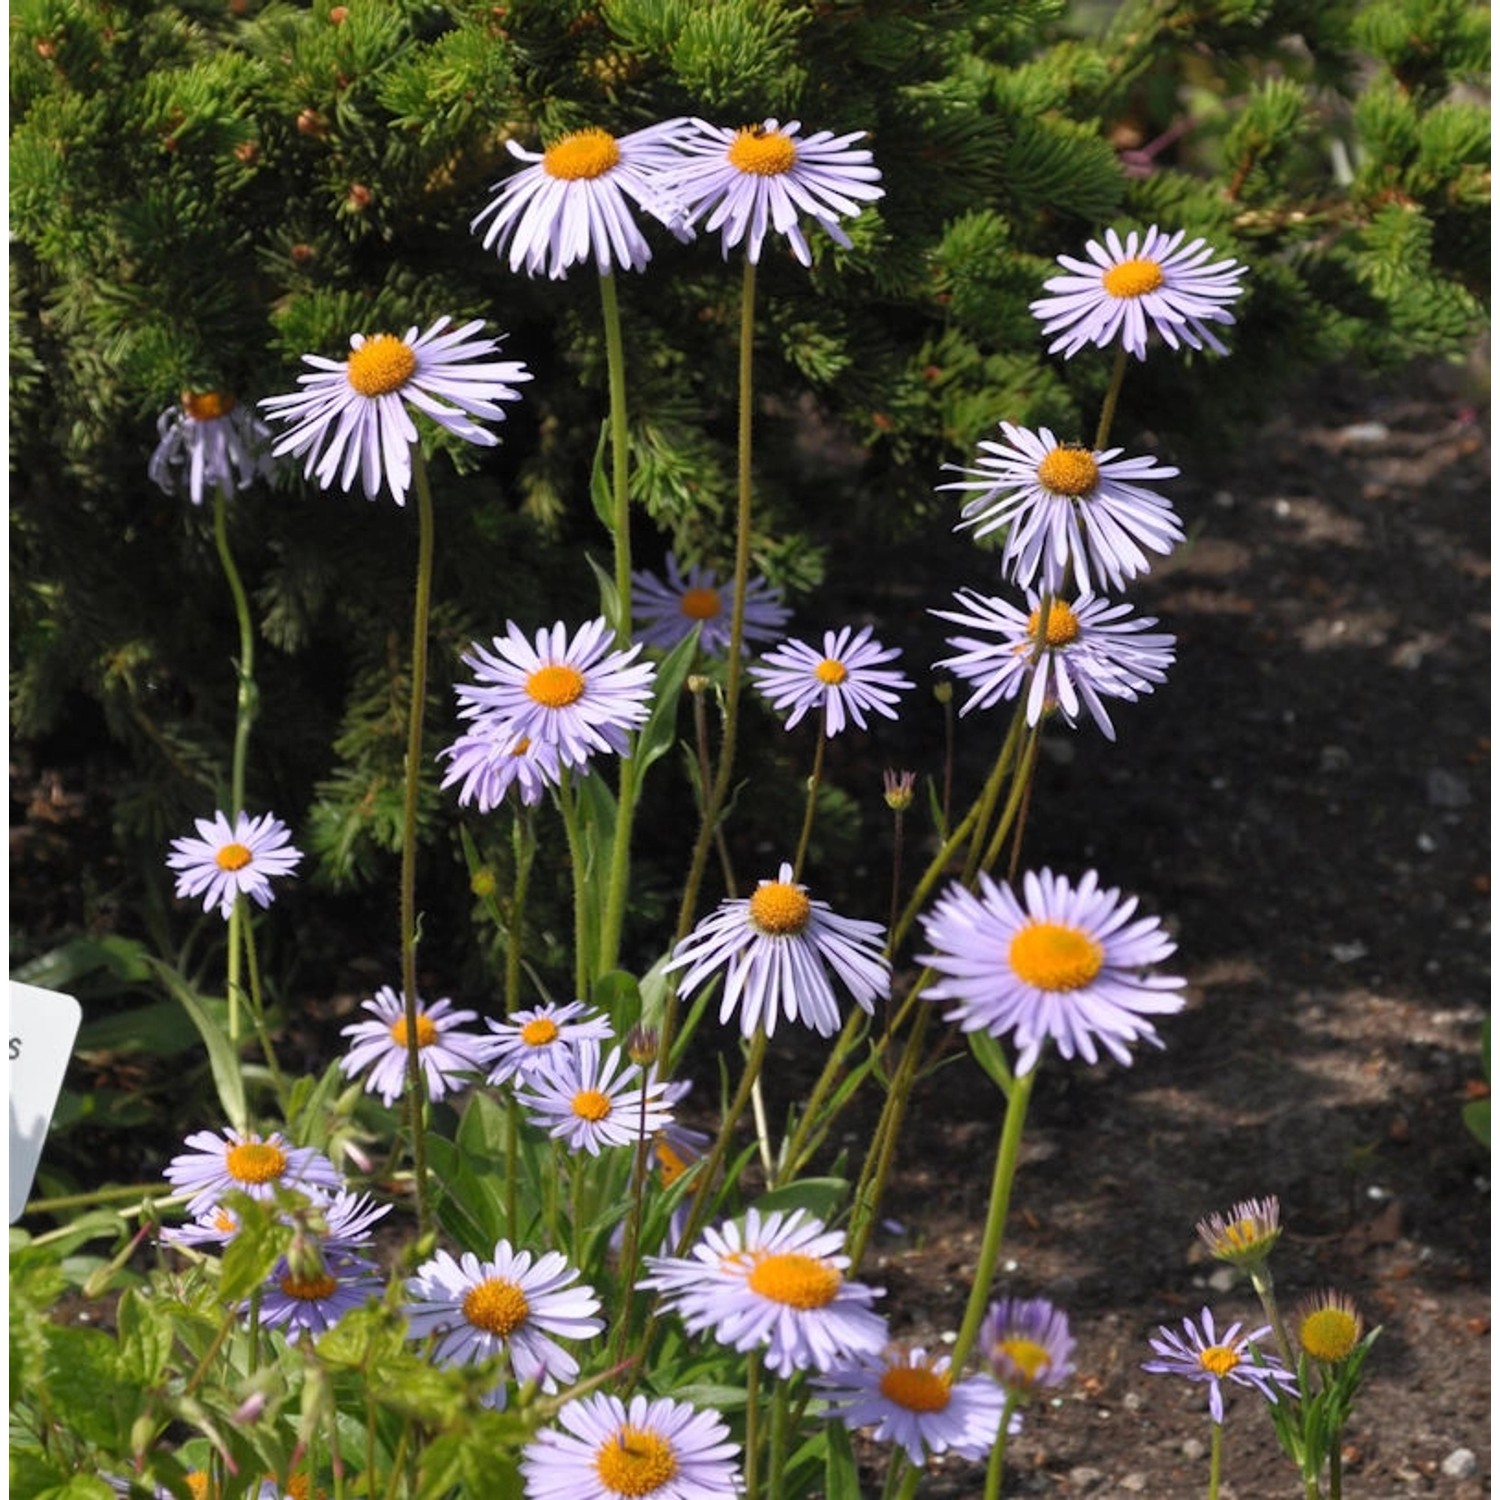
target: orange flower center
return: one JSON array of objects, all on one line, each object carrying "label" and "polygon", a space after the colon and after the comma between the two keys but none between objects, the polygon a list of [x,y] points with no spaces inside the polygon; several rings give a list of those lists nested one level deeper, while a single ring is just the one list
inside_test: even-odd
[{"label": "orange flower center", "polygon": [[709,587],[699,587],[685,590],[679,601],[680,613],[691,620],[708,620],[716,618],[721,614],[722,606],[719,590]]},{"label": "orange flower center", "polygon": [[211,1485],[211,1477],[207,1471],[192,1470],[186,1474],[185,1481],[188,1489],[194,1500],[208,1500],[212,1494]]},{"label": "orange flower center", "polygon": [[1101,945],[1078,929],[1053,922],[1032,922],[1017,931],[1010,942],[1008,959],[1013,972],[1025,983],[1043,991],[1066,992],[1081,988],[1092,982],[1103,966],[1104,951]]},{"label": "orange flower center", "polygon": [[612,1108],[611,1101],[607,1095],[597,1089],[585,1089],[575,1093],[572,1102],[573,1112],[580,1118],[591,1123],[596,1123],[608,1117]]},{"label": "orange flower center", "polygon": [[811,914],[811,901],[800,888],[790,882],[762,882],[748,900],[749,914],[754,925],[764,934],[781,937],[799,934],[807,927]]},{"label": "orange flower center", "polygon": [[589,128],[568,135],[546,150],[541,163],[543,171],[551,177],[570,181],[595,179],[606,174],[620,162],[621,154],[615,138],[603,129]]},{"label": "orange flower center", "polygon": [[555,1022],[545,1017],[538,1017],[527,1022],[521,1027],[519,1035],[523,1043],[532,1047],[539,1047],[547,1045],[554,1041],[560,1034],[559,1029]]},{"label": "orange flower center", "polygon": [[654,1432],[625,1425],[598,1449],[595,1459],[595,1468],[602,1485],[613,1494],[630,1497],[642,1497],[654,1494],[678,1474],[678,1463],[671,1443]]},{"label": "orange flower center", "polygon": [[214,391],[196,393],[184,390],[181,395],[181,404],[186,415],[196,421],[208,421],[223,418],[236,404],[234,397],[224,392]]},{"label": "orange flower center", "polygon": [[504,1278],[494,1277],[485,1280],[466,1293],[462,1303],[462,1312],[466,1320],[473,1326],[502,1338],[507,1337],[528,1318],[530,1309],[526,1296],[518,1285]]},{"label": "orange flower center", "polygon": [[1217,1377],[1226,1376],[1242,1362],[1235,1350],[1227,1346],[1210,1346],[1199,1352],[1200,1365],[1207,1372]]},{"label": "orange flower center", "polygon": [[1100,477],[1099,468],[1091,452],[1081,446],[1061,446],[1048,453],[1037,466],[1037,477],[1042,486],[1051,493],[1077,498],[1087,496],[1096,488]]},{"label": "orange flower center", "polygon": [[[435,1024],[427,1015],[419,1015],[417,1019],[416,1032],[418,1048],[426,1048],[437,1041],[439,1033]],[[407,1047],[409,1034],[406,1017],[402,1015],[389,1027],[389,1033],[395,1045],[403,1049]]]},{"label": "orange flower center", "polygon": [[278,1180],[289,1165],[286,1154],[273,1142],[242,1142],[233,1146],[226,1152],[225,1165],[230,1176],[239,1182],[256,1185]]},{"label": "orange flower center", "polygon": [[[1080,632],[1079,620],[1073,610],[1061,600],[1054,599],[1049,607],[1045,634],[1047,647],[1059,647],[1069,645],[1078,639]],[[1028,625],[1028,635],[1035,641],[1040,623],[1040,608],[1031,612]]]},{"label": "orange flower center", "polygon": [[380,334],[367,339],[359,348],[351,352],[347,366],[347,378],[351,387],[362,396],[372,398],[399,390],[417,370],[416,353],[402,340],[392,335]]},{"label": "orange flower center", "polygon": [[791,170],[797,159],[796,147],[791,138],[779,131],[768,131],[762,126],[754,126],[739,130],[727,153],[728,161],[740,172],[760,176],[782,175]]},{"label": "orange flower center", "polygon": [[540,668],[529,675],[525,685],[526,692],[535,702],[547,708],[558,709],[571,705],[583,695],[585,688],[585,677],[574,668],[565,664],[552,664]]},{"label": "orange flower center", "polygon": [[880,1379],[879,1385],[880,1393],[893,1403],[909,1411],[921,1413],[930,1413],[944,1410],[951,1401],[951,1386],[948,1377],[936,1372],[923,1362],[915,1365],[896,1364],[887,1369]]},{"label": "orange flower center", "polygon": [[848,676],[848,670],[842,663],[831,658],[824,658],[814,670],[814,675],[823,683],[830,686],[835,686],[844,682]]},{"label": "orange flower center", "polygon": [[796,1252],[759,1255],[747,1279],[749,1288],[764,1298],[801,1310],[809,1310],[823,1307],[835,1300],[843,1279],[839,1270],[814,1257]]},{"label": "orange flower center", "polygon": [[1106,271],[1102,277],[1102,286],[1110,296],[1121,299],[1138,297],[1156,290],[1164,284],[1165,278],[1160,265],[1148,259],[1130,259],[1122,262]]},{"label": "orange flower center", "polygon": [[327,1273],[307,1278],[298,1278],[289,1272],[279,1280],[280,1289],[288,1296],[305,1301],[316,1301],[324,1299],[331,1295],[337,1288],[337,1281],[335,1277]]},{"label": "orange flower center", "polygon": [[236,842],[231,842],[221,847],[215,854],[214,859],[219,868],[228,872],[237,872],[252,863],[252,852],[246,845]]}]

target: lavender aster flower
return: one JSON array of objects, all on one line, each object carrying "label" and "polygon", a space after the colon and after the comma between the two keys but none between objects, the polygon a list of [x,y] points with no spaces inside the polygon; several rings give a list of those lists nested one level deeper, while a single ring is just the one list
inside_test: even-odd
[{"label": "lavender aster flower", "polygon": [[560,785],[562,762],[557,745],[514,732],[505,721],[495,722],[483,717],[476,726],[439,752],[439,757],[450,760],[441,784],[445,788],[461,781],[458,799],[460,806],[475,805],[480,813],[488,813],[501,804],[509,790],[515,787],[524,806],[535,806],[549,789]]},{"label": "lavender aster flower", "polygon": [[358,474],[366,497],[373,500],[386,485],[400,506],[412,481],[411,447],[418,435],[410,413],[414,409],[468,443],[493,447],[499,439],[469,417],[500,420],[505,416],[500,402],[520,399],[513,386],[533,378],[519,362],[483,360],[499,348],[499,340],[472,336],[485,325],[478,319],[447,332],[451,319],[442,316],[423,334],[413,325],[404,336],[354,334],[349,358],[341,362],[310,354],[302,358],[315,372],[298,376],[301,392],[263,399],[259,404],[272,418],[293,424],[275,445],[274,455],[306,454],[304,474],[314,474],[324,490],[337,484],[347,494]]},{"label": "lavender aster flower", "polygon": [[517,1096],[533,1122],[556,1138],[564,1140],[571,1148],[597,1155],[603,1147],[630,1145],[650,1136],[670,1122],[670,1111],[664,1099],[664,1085],[652,1075],[638,1089],[630,1086],[640,1075],[640,1068],[626,1062],[619,1047],[602,1054],[598,1043],[588,1039],[559,1057],[551,1069],[527,1075],[517,1088]]},{"label": "lavender aster flower", "polygon": [[1297,1396],[1296,1379],[1275,1356],[1256,1351],[1259,1359],[1251,1358],[1250,1349],[1271,1332],[1269,1324],[1241,1337],[1241,1323],[1233,1323],[1222,1335],[1216,1334],[1212,1312],[1205,1307],[1199,1324],[1190,1317],[1183,1320],[1182,1334],[1162,1325],[1149,1343],[1159,1358],[1141,1364],[1146,1372],[1182,1375],[1193,1382],[1206,1382],[1209,1386],[1209,1404],[1212,1421],[1222,1426],[1224,1418],[1223,1382],[1227,1381],[1256,1390],[1271,1403],[1276,1403],[1280,1394]]},{"label": "lavender aster flower", "polygon": [[[411,1301],[405,1308],[409,1338],[420,1340],[436,1336],[433,1360],[442,1365],[476,1363],[505,1353],[516,1382],[536,1382],[548,1393],[577,1379],[579,1362],[556,1342],[554,1338],[583,1339],[601,1331],[600,1302],[588,1285],[572,1285],[579,1275],[559,1252],[548,1252],[533,1262],[532,1254],[500,1240],[491,1260],[483,1262],[467,1251],[458,1260],[441,1249],[405,1283]],[[500,1410],[507,1404],[507,1385],[503,1378],[485,1403]]]},{"label": "lavender aster flower", "polygon": [[1006,1298],[991,1304],[979,1331],[978,1346],[1000,1388],[1013,1397],[1027,1396],[1040,1389],[1059,1386],[1075,1372],[1071,1360],[1075,1345],[1066,1314],[1045,1299]]},{"label": "lavender aster flower", "polygon": [[649,1273],[637,1284],[662,1291],[662,1302],[677,1310],[688,1332],[710,1331],[719,1342],[743,1352],[763,1346],[766,1366],[784,1377],[803,1369],[830,1370],[861,1352],[877,1353],[889,1341],[886,1321],[871,1309],[879,1291],[844,1278],[850,1260],[842,1252],[844,1236],[801,1210],[771,1212],[763,1219],[752,1207],[742,1224],[732,1222],[707,1230],[689,1257],[645,1257]]},{"label": "lavender aster flower", "polygon": [[648,718],[651,685],[657,668],[651,662],[635,662],[640,642],[623,651],[612,650],[615,637],[602,617],[582,625],[570,642],[564,623],[537,632],[533,645],[513,622],[507,622],[507,636],[493,638],[493,654],[477,644],[462,659],[475,672],[476,684],[457,688],[462,714],[487,726],[502,727],[513,735],[553,743],[563,764],[576,765],[597,751],[628,754],[627,731],[636,728]]},{"label": "lavender aster flower", "polygon": [[491,1085],[502,1085],[519,1075],[523,1079],[550,1071],[583,1041],[602,1042],[612,1039],[612,1028],[601,1012],[588,1009],[580,1000],[561,1005],[550,1003],[531,1009],[517,1011],[504,1021],[487,1018],[485,1023],[495,1035],[487,1039],[486,1060],[490,1067],[486,1081]]},{"label": "lavender aster flower", "polygon": [[773,1035],[779,1014],[810,1026],[822,1036],[832,1035],[842,1022],[828,970],[833,970],[863,1010],[872,1014],[874,1000],[890,995],[890,965],[881,952],[885,930],[880,924],[836,915],[826,903],[808,898],[805,886],[792,881],[792,865],[783,862],[775,881],[761,880],[750,898],[726,899],[677,946],[664,972],[687,969],[679,987],[687,995],[720,972],[726,976],[719,1021],[726,1023],[738,1004],[742,1033],[749,1038],[759,1027]]},{"label": "lavender aster flower", "polygon": [[220,1135],[210,1131],[194,1132],[183,1143],[190,1150],[171,1159],[164,1172],[175,1193],[191,1195],[187,1211],[196,1218],[207,1213],[230,1191],[239,1190],[256,1199],[271,1199],[277,1187],[299,1190],[314,1198],[336,1193],[343,1185],[341,1176],[327,1157],[311,1148],[292,1147],[278,1131],[265,1137],[228,1128]]},{"label": "lavender aster flower", "polygon": [[1169,502],[1135,481],[1176,477],[1179,471],[1149,458],[1119,458],[1120,448],[1101,451],[1060,443],[1046,427],[1034,433],[1004,421],[999,424],[1007,442],[980,441],[976,468],[944,467],[974,477],[941,485],[939,489],[981,492],[964,505],[962,525],[975,526],[977,536],[1008,526],[1001,567],[1023,588],[1040,576],[1040,587],[1055,594],[1066,587],[1070,565],[1080,589],[1087,592],[1107,581],[1116,588],[1150,568],[1143,548],[1164,556],[1183,540],[1183,528]]},{"label": "lavender aster flower", "polygon": [[798,120],[781,125],[774,119],[738,130],[720,127],[695,118],[693,131],[677,143],[689,160],[663,173],[663,186],[684,200],[686,225],[692,226],[707,213],[706,231],[722,230],[723,254],[745,240],[750,263],[758,263],[767,229],[785,236],[799,262],[811,266],[811,252],[799,224],[799,213],[811,216],[841,247],[852,244],[838,220],[859,215],[862,206],[884,196],[869,150],[850,149],[866,132],[858,131],[839,136],[824,130],[803,138]]},{"label": "lavender aster flower", "polygon": [[1050,1038],[1066,1059],[1078,1055],[1091,1064],[1097,1061],[1099,1044],[1125,1066],[1131,1059],[1127,1044],[1142,1041],[1162,1045],[1146,1015],[1175,1013],[1183,1007],[1182,978],[1144,975],[1141,971],[1176,951],[1156,917],[1131,921],[1138,898],[1121,899],[1119,889],[1099,890],[1097,872],[1088,871],[1077,886],[1045,869],[1023,877],[1024,907],[1009,883],[998,884],[982,873],[978,895],[954,882],[922,921],[932,951],[920,959],[935,970],[941,982],[923,992],[925,999],[956,1002],[944,1015],[967,1031],[985,1030],[997,1038],[1014,1034],[1017,1074],[1030,1072]]},{"label": "lavender aster flower", "polygon": [[228,493],[247,488],[257,478],[267,479],[275,472],[269,449],[271,432],[229,394],[221,391],[197,392],[183,391],[179,406],[166,409],[158,419],[159,442],[148,464],[148,475],[167,494],[186,493],[194,505],[201,505],[206,494],[220,491]]},{"label": "lavender aster flower", "polygon": [[[669,650],[687,636],[695,625],[700,627],[699,646],[705,655],[718,657],[727,654],[731,640],[732,592],[719,584],[715,570],[694,563],[684,576],[674,555],[669,553],[665,560],[665,580],[645,570],[631,574],[634,586],[632,609],[642,643]],[[750,642],[776,640],[792,613],[781,601],[781,592],[759,576],[749,578],[746,591],[742,650],[748,653]]]},{"label": "lavender aster flower", "polygon": [[1207,325],[1235,322],[1225,305],[1243,293],[1238,281],[1247,269],[1230,259],[1210,263],[1216,252],[1199,237],[1184,245],[1185,230],[1169,235],[1153,225],[1143,236],[1131,230],[1123,244],[1114,228],[1106,231],[1105,246],[1091,240],[1086,247],[1088,261],[1060,255],[1057,262],[1070,274],[1052,277],[1043,284],[1052,295],[1031,303],[1031,311],[1043,324],[1043,336],[1058,335],[1047,352],[1063,352],[1068,359],[1088,344],[1105,347],[1118,339],[1129,353],[1144,361],[1149,330],[1154,329],[1169,347],[1210,348],[1220,355],[1228,353]]},{"label": "lavender aster flower", "polygon": [[528,1500],[630,1500],[633,1496],[656,1500],[733,1500],[742,1490],[736,1457],[741,1449],[729,1440],[729,1429],[717,1413],[702,1412],[685,1403],[636,1395],[627,1404],[615,1395],[596,1393],[563,1404],[556,1417],[561,1430],[543,1429],[525,1450],[521,1464]]},{"label": "lavender aster flower", "polygon": [[[828,1404],[828,1414],[851,1429],[872,1428],[873,1440],[903,1446],[912,1465],[923,1466],[929,1456],[950,1451],[968,1460],[986,1459],[998,1438],[1005,1397],[998,1387],[984,1376],[954,1381],[949,1356],[891,1345],[877,1355],[861,1354],[813,1379],[813,1385]],[[1021,1427],[1020,1414],[1012,1414],[1008,1431],[1011,1436]]]},{"label": "lavender aster flower", "polygon": [[285,824],[269,813],[253,819],[241,811],[232,826],[224,813],[217,811],[212,819],[194,819],[198,837],[175,838],[166,864],[178,872],[175,894],[181,899],[203,895],[205,912],[217,904],[225,921],[231,917],[237,896],[244,894],[264,908],[272,901],[271,879],[292,874],[303,853],[290,845],[290,834]]},{"label": "lavender aster flower", "polygon": [[[387,1108],[406,1090],[408,1062],[408,1033],[404,998],[386,985],[361,1006],[376,1018],[342,1028],[341,1035],[351,1038],[350,1048],[338,1065],[351,1078],[366,1072],[365,1091],[379,1095]],[[449,1090],[462,1085],[462,1074],[484,1071],[488,1040],[479,1034],[459,1031],[463,1023],[478,1018],[473,1010],[453,1010],[449,998],[430,1004],[417,999],[417,1041],[429,1098],[440,1101]]]},{"label": "lavender aster flower", "polygon": [[848,626],[838,631],[825,631],[822,652],[800,640],[790,640],[765,655],[763,663],[748,670],[758,687],[778,711],[791,709],[785,727],[790,731],[810,709],[821,709],[826,733],[830,738],[840,732],[851,718],[860,729],[868,728],[864,713],[868,709],[894,720],[898,692],[914,687],[902,674],[880,667],[900,655],[900,648],[886,648],[872,638],[871,627],[863,627],[856,636]]},{"label": "lavender aster flower", "polygon": [[534,275],[545,268],[551,279],[563,279],[571,266],[592,259],[601,275],[644,268],[652,253],[633,216],[632,204],[649,212],[675,231],[680,214],[661,192],[659,178],[664,169],[682,164],[675,146],[687,122],[675,118],[617,138],[601,128],[587,128],[567,134],[540,153],[526,151],[513,141],[505,143],[513,156],[530,164],[498,185],[489,204],[471,222],[473,232],[483,231],[483,246],[508,259],[510,269]]},{"label": "lavender aster flower", "polygon": [[1163,680],[1174,658],[1175,636],[1145,632],[1157,622],[1153,617],[1131,618],[1131,606],[1081,594],[1071,605],[1056,597],[1049,605],[1043,649],[1037,654],[1041,599],[1028,590],[1029,614],[998,598],[964,589],[954,595],[966,611],[929,611],[940,618],[995,635],[994,641],[966,635],[947,639],[961,654],[937,662],[976,688],[961,708],[961,714],[1015,698],[1027,688],[1027,723],[1036,724],[1046,709],[1054,706],[1073,727],[1083,706],[1109,741],[1116,735],[1103,700],[1110,697],[1132,702]]},{"label": "lavender aster flower", "polygon": [[323,1267],[303,1276],[294,1272],[285,1256],[278,1261],[262,1291],[258,1316],[261,1326],[281,1328],[289,1342],[295,1343],[305,1334],[320,1335],[336,1324],[346,1313],[382,1296],[385,1282],[372,1261],[346,1252],[333,1252],[323,1257]]}]

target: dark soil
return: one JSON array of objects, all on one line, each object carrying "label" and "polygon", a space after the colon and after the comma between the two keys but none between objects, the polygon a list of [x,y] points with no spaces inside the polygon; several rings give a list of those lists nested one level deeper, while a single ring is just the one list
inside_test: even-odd
[{"label": "dark soil", "polygon": [[[1327,1286],[1347,1291],[1382,1330],[1345,1443],[1345,1495],[1370,1500],[1488,1495],[1490,1471],[1489,1160],[1459,1118],[1464,1102],[1484,1093],[1478,1038],[1488,1005],[1489,609],[1488,409],[1477,374],[1443,366],[1382,387],[1323,382],[1207,483],[1188,475],[1171,488],[1193,540],[1131,593],[1178,636],[1178,664],[1157,694],[1117,713],[1117,746],[1090,730],[1049,735],[1026,831],[1025,863],[1077,874],[1090,866],[1164,918],[1176,935],[1189,1006],[1160,1025],[1164,1051],[1142,1050],[1131,1068],[1045,1065],[1033,1102],[996,1294],[1046,1295],[1067,1308],[1077,1340],[1077,1377],[1011,1441],[1007,1496],[1196,1497],[1206,1493],[1208,1424],[1203,1387],[1140,1372],[1154,1328],[1211,1306],[1220,1320],[1261,1321],[1251,1292],[1200,1250],[1194,1222],[1245,1197],[1278,1196],[1286,1230],[1273,1262],[1283,1306]],[[1000,1098],[958,1050],[914,1099],[880,1235],[862,1272],[883,1286],[896,1331],[933,1344],[958,1325],[973,1270],[999,1128]],[[85,766],[59,772],[12,746],[12,866],[29,894],[28,924],[65,931],[78,912],[36,905],[79,879],[81,848],[108,864],[107,816]],[[1296,1500],[1302,1491],[1254,1397],[1239,1392],[1228,1413],[1224,1500]],[[959,1462],[935,1465],[927,1494],[977,1496],[981,1470]],[[910,600],[913,620],[935,602],[926,588]],[[864,1121],[851,1119],[847,1144],[858,1154]],[[90,906],[94,931],[110,927],[110,912]]]}]

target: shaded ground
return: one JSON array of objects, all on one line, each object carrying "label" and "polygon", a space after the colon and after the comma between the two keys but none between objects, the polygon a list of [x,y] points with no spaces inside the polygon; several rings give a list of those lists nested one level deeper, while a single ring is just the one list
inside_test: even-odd
[{"label": "shaded ground", "polygon": [[[1027,832],[1026,862],[1076,873],[1092,865],[1165,918],[1177,935],[1190,1006],[1161,1025],[1166,1051],[1143,1053],[1131,1069],[1046,1067],[1028,1129],[999,1292],[1049,1296],[1068,1307],[1078,1339],[1078,1378],[1012,1442],[1007,1495],[1187,1496],[1206,1492],[1208,1425],[1201,1388],[1139,1372],[1151,1330],[1210,1304],[1222,1318],[1258,1320],[1252,1298],[1197,1251],[1194,1221],[1243,1197],[1279,1195],[1287,1230],[1274,1262],[1284,1302],[1332,1284],[1385,1326],[1346,1442],[1346,1495],[1374,1500],[1423,1495],[1479,1500],[1489,1489],[1489,1164],[1458,1115],[1479,1084],[1478,1034],[1489,991],[1489,540],[1487,423],[1461,373],[1443,368],[1377,391],[1327,384],[1272,426],[1236,466],[1204,485],[1186,477],[1171,489],[1194,540],[1133,594],[1179,638],[1179,663],[1156,696],[1119,714],[1117,748],[1090,732],[1050,738]],[[914,1105],[886,1212],[904,1228],[877,1241],[864,1274],[884,1285],[896,1329],[933,1342],[957,1326],[975,1257],[998,1128],[997,1098],[975,1068],[961,1060],[926,1082]],[[36,905],[51,890],[58,908],[29,912],[42,928],[74,922],[91,838],[107,868],[107,808],[84,805],[87,768],[64,777],[23,759],[12,767],[12,858]],[[1231,1401],[1224,1500],[1290,1500],[1301,1491],[1253,1400]],[[939,1465],[929,1494],[977,1496],[978,1468]],[[942,639],[916,591],[888,635]],[[969,543],[953,541],[953,583],[980,584]],[[98,929],[110,914],[83,890]],[[865,577],[895,576],[873,557]]]},{"label": "shaded ground", "polygon": [[[1203,1388],[1139,1372],[1151,1331],[1210,1305],[1224,1318],[1261,1321],[1249,1289],[1199,1252],[1194,1222],[1245,1197],[1279,1195],[1287,1230],[1273,1262],[1284,1307],[1325,1285],[1345,1289],[1383,1330],[1345,1446],[1346,1495],[1378,1499],[1430,1494],[1470,1500],[1490,1493],[1489,1164],[1458,1112],[1480,1085],[1479,1032],[1489,996],[1489,543],[1487,413],[1466,409],[1462,375],[1445,369],[1381,391],[1328,389],[1271,426],[1248,455],[1207,490],[1182,480],[1172,493],[1195,539],[1134,594],[1179,637],[1179,663],[1158,695],[1118,715],[1118,748],[1089,732],[1054,742],[1035,796],[1024,861],[1077,873],[1091,864],[1170,923],[1190,985],[1188,1012],[1161,1024],[1166,1051],[1142,1053],[1131,1070],[1047,1068],[1032,1105],[999,1291],[1053,1297],[1072,1313],[1079,1378],[1015,1440],[1007,1495],[1199,1496],[1206,1492],[1208,1428]],[[968,1062],[941,1071],[916,1102],[889,1211],[907,1230],[880,1243],[869,1274],[928,1341],[958,1324],[977,1247],[998,1128],[997,1096]],[[1301,1495],[1261,1413],[1246,1395],[1229,1408],[1224,1492],[1244,1499]],[[952,1464],[949,1495],[977,1494],[978,1469]]]}]

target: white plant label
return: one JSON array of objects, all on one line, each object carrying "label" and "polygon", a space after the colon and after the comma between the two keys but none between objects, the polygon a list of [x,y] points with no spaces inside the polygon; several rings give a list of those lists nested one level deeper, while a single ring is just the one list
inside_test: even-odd
[{"label": "white plant label", "polygon": [[81,1020],[81,1008],[76,998],[17,982],[10,982],[8,999],[10,1074],[9,1222],[14,1223],[24,1211]]}]

